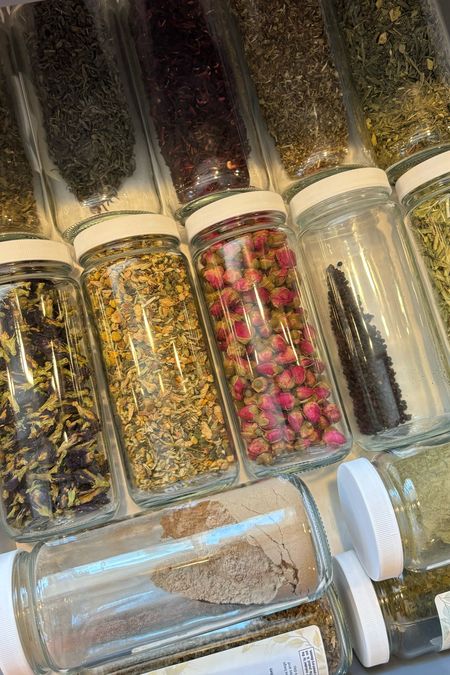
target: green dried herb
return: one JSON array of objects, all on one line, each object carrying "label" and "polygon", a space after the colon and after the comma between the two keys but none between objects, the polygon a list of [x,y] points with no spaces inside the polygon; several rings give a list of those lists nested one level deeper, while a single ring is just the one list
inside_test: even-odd
[{"label": "green dried herb", "polygon": [[98,262],[85,273],[85,285],[99,335],[110,393],[119,423],[134,487],[145,492],[164,492],[175,484],[186,485],[209,474],[229,475],[234,459],[206,346],[193,297],[185,258],[158,245],[158,241],[143,240],[129,244],[137,250],[127,251],[126,243],[114,250],[114,258],[105,260],[105,250],[97,254]]},{"label": "green dried herb", "polygon": [[432,34],[439,19],[426,15],[423,0],[335,0],[356,87],[364,108],[366,120],[379,165],[385,168],[427,147],[450,141],[450,100],[449,73],[444,73],[445,61],[439,64],[438,43],[440,38]]},{"label": "green dried herb", "polygon": [[69,518],[101,507],[109,502],[110,479],[107,460],[98,438],[100,429],[88,360],[83,326],[79,319],[79,298],[71,281],[66,284],[40,279],[2,284],[0,298],[0,463],[1,495],[8,525],[18,530],[29,531],[44,530],[53,526],[55,519]]}]

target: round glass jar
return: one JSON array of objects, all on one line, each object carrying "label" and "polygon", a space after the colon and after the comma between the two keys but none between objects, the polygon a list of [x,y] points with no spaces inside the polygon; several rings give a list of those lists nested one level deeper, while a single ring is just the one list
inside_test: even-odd
[{"label": "round glass jar", "polygon": [[346,385],[341,389],[355,440],[366,450],[381,450],[400,447],[435,436],[450,430],[449,362],[444,349],[441,326],[437,324],[433,300],[418,272],[399,206],[390,197],[391,189],[386,175],[381,169],[361,168],[323,179],[299,192],[291,202],[291,212],[298,229],[306,280],[316,305],[332,363]]},{"label": "round glass jar", "polygon": [[394,181],[411,166],[450,145],[450,52],[447,27],[437,0],[409,0],[403,3],[392,0],[359,3],[352,0],[336,0],[334,4],[340,26],[342,42],[349,61],[355,87],[363,108],[378,166],[387,170],[390,180]]},{"label": "round glass jar", "polygon": [[31,113],[33,131],[46,180],[55,205],[55,220],[60,234],[70,242],[78,232],[98,218],[107,226],[108,217],[121,213],[161,212],[160,199],[153,181],[153,172],[137,104],[130,88],[126,66],[114,28],[113,3],[94,0],[52,0],[13,7],[11,19],[16,56],[26,104]]},{"label": "round glass jar", "polygon": [[372,462],[362,458],[341,465],[338,470],[338,488],[342,511],[353,541],[353,545],[370,577],[377,581],[399,576],[404,568],[415,571],[422,571],[450,564],[450,442],[431,446],[415,447],[406,450],[386,452],[376,456]]},{"label": "round glass jar", "polygon": [[[339,38],[335,14],[330,5],[319,0],[274,0],[268,4],[265,0],[229,0],[237,26],[228,25],[228,34],[237,35],[248,69],[255,98],[253,108],[259,108],[263,119],[262,133],[269,134],[274,175],[278,191],[285,192],[286,198],[291,198],[306,181],[353,166],[373,165],[372,147],[364,119],[353,89],[348,67]],[[237,59],[236,68],[242,70],[242,59]],[[227,26],[224,22],[222,29],[227,35]]]},{"label": "round glass jar", "polygon": [[72,264],[68,248],[63,243],[33,239],[0,242],[0,482],[1,486],[0,517],[7,534],[19,541],[47,538],[58,533],[66,533],[112,518],[116,507],[111,484],[107,442],[102,432],[102,420],[96,392],[95,379],[79,287],[71,277]]},{"label": "round glass jar", "polygon": [[136,217],[129,225],[122,217],[111,220],[107,228],[97,224],[81,232],[74,240],[75,251],[83,269],[82,282],[92,323],[97,333],[111,403],[123,450],[133,499],[140,502],[156,502],[220,488],[236,479],[238,466],[221,396],[215,377],[207,340],[197,302],[187,259],[180,250],[180,240],[176,222],[163,215],[141,215],[139,224]]},{"label": "round glass jar", "polygon": [[[390,656],[396,656],[402,659],[413,659],[422,655],[450,649],[448,608],[450,601],[450,566],[422,573],[405,572],[397,578],[373,583],[365,573],[353,550],[337,555],[334,562],[333,576],[344,610],[354,650],[362,664],[367,668],[389,662]],[[442,674],[447,669],[443,663]]]},{"label": "round glass jar", "polygon": [[397,181],[396,192],[407,213],[406,222],[416,243],[437,300],[439,312],[443,321],[447,339],[450,344],[450,152],[445,152],[419,164],[407,172]]},{"label": "round glass jar", "polygon": [[274,193],[262,191],[228,197],[203,208],[188,218],[186,227],[203,293],[212,332],[221,356],[230,397],[239,424],[247,469],[253,474],[285,470],[298,471],[337,461],[349,451],[351,441],[335,390],[331,371],[324,360],[326,352],[313,323],[313,317],[296,264],[295,237],[286,222],[286,211],[282,198]]},{"label": "round glass jar", "polygon": [[135,83],[140,96],[146,103],[144,113],[148,135],[152,139],[153,151],[158,158],[161,178],[161,190],[173,213],[183,220],[196,209],[231,192],[268,188],[269,180],[259,141],[249,109],[249,101],[241,96],[236,76],[233,72],[224,47],[226,38],[216,30],[215,17],[221,8],[207,0],[166,0],[162,3],[151,0],[127,0],[123,4],[122,23],[135,75]]},{"label": "round glass jar", "polygon": [[331,560],[320,518],[308,489],[297,478],[274,477],[212,496],[145,514],[95,530],[35,547],[32,553],[14,552],[0,556],[1,586],[0,618],[2,627],[0,638],[0,667],[4,673],[41,673],[48,670],[80,673],[80,669],[113,662],[142,648],[160,648],[200,634],[314,600],[322,596],[330,582]]}]

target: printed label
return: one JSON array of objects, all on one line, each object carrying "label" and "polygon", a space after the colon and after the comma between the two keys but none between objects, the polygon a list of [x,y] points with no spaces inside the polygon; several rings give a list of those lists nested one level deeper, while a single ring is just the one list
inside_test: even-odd
[{"label": "printed label", "polygon": [[233,648],[183,663],[152,671],[152,675],[303,675],[329,675],[329,672],[320,629],[315,625]]},{"label": "printed label", "polygon": [[435,597],[435,602],[441,626],[442,638],[442,643],[440,651],[442,651],[450,648],[450,591],[440,594]]}]

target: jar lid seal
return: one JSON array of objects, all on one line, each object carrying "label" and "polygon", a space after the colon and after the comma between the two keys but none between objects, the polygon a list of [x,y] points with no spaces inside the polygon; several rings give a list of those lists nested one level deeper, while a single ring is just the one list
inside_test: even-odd
[{"label": "jar lid seal", "polygon": [[28,262],[59,262],[73,267],[73,260],[68,245],[62,242],[44,239],[28,238],[23,238],[15,240],[6,240],[0,242],[0,264]]},{"label": "jar lid seal", "polygon": [[79,232],[74,239],[73,243],[77,261],[87,252],[102,245],[123,240],[135,236],[157,235],[174,237],[180,240],[180,234],[175,220],[166,215],[146,213],[137,213],[133,214],[119,214],[115,216],[97,220],[90,226]]},{"label": "jar lid seal", "polygon": [[287,209],[281,195],[271,191],[261,190],[254,190],[224,197],[200,208],[188,217],[185,224],[188,238],[190,242],[197,234],[213,225],[229,219],[241,216],[268,211],[275,211],[287,216]]},{"label": "jar lid seal", "polygon": [[442,177],[446,174],[450,174],[450,150],[434,156],[418,164],[406,172],[397,180],[396,187],[396,191],[399,201],[403,201],[405,197],[419,187],[436,178]]},{"label": "jar lid seal", "polygon": [[337,474],[337,485],[342,512],[352,540],[353,546],[364,568],[371,579],[378,581],[399,576],[404,568],[403,547],[399,528],[394,509],[387,489],[373,464],[364,457],[340,465]]},{"label": "jar lid seal", "polygon": [[366,667],[370,667],[386,663],[390,660],[389,640],[385,623],[378,599],[373,585],[360,563],[354,551],[350,550],[336,556],[333,562],[333,580],[344,609],[345,618],[350,631],[352,645],[361,663]]},{"label": "jar lid seal", "polygon": [[392,190],[386,172],[378,168],[370,167],[364,167],[340,172],[333,175],[320,179],[301,190],[293,197],[290,203],[290,208],[292,219],[296,222],[300,215],[315,206],[331,198],[356,190],[368,188],[381,188],[385,190],[390,194]]}]

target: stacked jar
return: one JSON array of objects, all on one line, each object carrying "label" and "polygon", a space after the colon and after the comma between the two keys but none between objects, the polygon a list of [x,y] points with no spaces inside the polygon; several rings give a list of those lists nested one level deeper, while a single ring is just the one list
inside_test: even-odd
[{"label": "stacked jar", "polygon": [[314,320],[298,269],[294,236],[286,221],[286,209],[280,196],[272,192],[261,191],[230,196],[201,208],[187,219],[186,228],[200,281],[212,332],[221,356],[229,392],[244,444],[247,467],[253,475],[276,470],[295,471],[337,461],[348,452],[351,441],[335,390],[331,370],[324,360],[325,351],[315,327]]},{"label": "stacked jar", "polygon": [[56,1],[21,5],[13,9],[11,19],[14,46],[26,104],[33,120],[32,134],[37,140],[37,150],[54,203],[56,224],[62,236],[69,241],[86,225],[98,220],[108,227],[109,218],[124,213],[130,216],[144,212],[159,212],[161,208],[159,196],[153,181],[153,171],[137,106],[128,83],[129,79],[110,15],[113,10],[112,3],[90,0]]},{"label": "stacked jar", "polygon": [[306,279],[309,283],[333,362],[347,385],[343,393],[355,439],[366,449],[374,450],[405,446],[450,431],[449,363],[442,339],[442,327],[438,325],[431,297],[418,271],[399,207],[390,197],[391,188],[386,174],[381,169],[361,168],[325,178],[299,192],[291,202],[291,211],[299,233]]},{"label": "stacked jar", "polygon": [[224,49],[224,36],[216,32],[214,16],[221,9],[202,0],[189,0],[181,3],[176,0],[127,0],[123,7],[122,26],[135,75],[135,82],[139,97],[144,101],[143,114],[148,134],[159,162],[162,190],[171,209],[183,220],[200,206],[231,192],[241,192],[270,186],[267,171],[247,100],[239,94],[239,87]]}]

